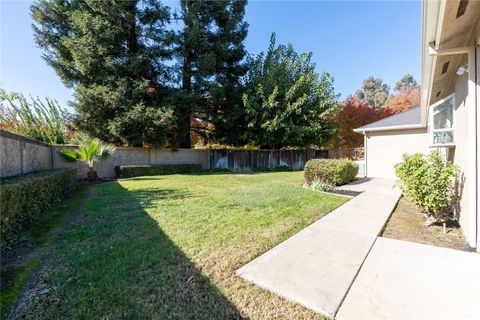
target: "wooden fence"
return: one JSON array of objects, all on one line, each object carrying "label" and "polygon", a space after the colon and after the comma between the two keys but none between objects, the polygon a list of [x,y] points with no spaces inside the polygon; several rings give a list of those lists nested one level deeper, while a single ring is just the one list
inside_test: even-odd
[{"label": "wooden fence", "polygon": [[287,166],[292,170],[303,170],[305,163],[309,160],[315,158],[328,158],[328,150],[316,150],[310,149],[312,150],[210,150],[210,168],[222,168],[237,171],[254,171],[259,168],[268,168],[272,170],[279,166]]}]

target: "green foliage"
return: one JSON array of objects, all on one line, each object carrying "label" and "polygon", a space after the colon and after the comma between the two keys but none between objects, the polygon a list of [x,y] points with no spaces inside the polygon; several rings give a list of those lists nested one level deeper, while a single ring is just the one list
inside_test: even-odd
[{"label": "green foliage", "polygon": [[315,66],[311,61],[312,53],[297,54],[292,45],[276,45],[274,33],[272,35],[268,52],[259,54],[252,62],[247,75],[247,87],[246,92],[243,96],[247,121],[245,139],[265,148],[278,148],[286,146],[300,146],[321,145],[331,137],[335,132],[333,123],[330,119],[337,108],[337,97],[334,92],[333,79],[328,73],[323,73],[320,77],[315,71]]},{"label": "green foliage", "polygon": [[384,83],[383,83],[382,79],[376,78],[375,79],[372,75],[365,80],[363,82],[362,88],[356,91],[356,96],[362,101],[367,103],[368,105],[376,107],[380,107],[384,106],[387,102],[389,97],[390,86]]},{"label": "green foliage", "polygon": [[443,158],[438,152],[433,151],[427,156],[417,153],[412,155],[404,154],[403,161],[395,166],[396,174],[398,178],[397,184],[402,190],[406,197],[429,215],[433,215],[436,219],[448,219],[453,218],[453,206],[458,199],[456,187],[456,178],[459,171],[458,166],[447,162]]},{"label": "green foliage", "polygon": [[291,168],[287,165],[279,165],[274,168],[274,171],[279,172],[284,172],[291,171]]},{"label": "green foliage", "polygon": [[74,162],[78,161],[82,162],[87,166],[89,170],[88,175],[88,180],[95,180],[97,177],[96,173],[94,169],[96,162],[103,161],[107,159],[111,156],[111,150],[107,147],[101,146],[98,140],[93,139],[89,144],[83,144],[79,145],[78,149],[66,148],[59,150],[59,154],[65,161],[70,162]]},{"label": "green foliage", "polygon": [[[176,33],[175,44],[176,72],[181,80],[181,92],[175,103],[182,108],[177,118],[184,122],[179,125],[179,129],[184,131],[185,138],[181,143],[181,147],[190,147],[189,134],[190,129],[203,136],[213,138],[224,143],[238,143],[238,130],[243,122],[243,108],[241,98],[242,93],[241,78],[245,75],[246,67],[244,59],[246,52],[243,43],[246,37],[248,25],[244,20],[246,0],[202,1],[189,1],[181,0],[180,4],[179,17],[183,22],[183,28]],[[214,132],[195,127],[190,128],[190,115],[212,124],[216,128]]]},{"label": "green foliage", "polygon": [[[241,80],[246,71],[244,59],[246,52],[243,42],[247,34],[248,25],[244,20],[246,0],[204,1],[182,1],[172,20],[172,9],[157,0],[105,1],[83,0],[36,0],[31,9],[34,25],[35,40],[44,53],[43,57],[55,70],[65,84],[75,90],[76,128],[109,143],[137,146],[153,146],[190,147],[190,130],[196,130],[205,137],[212,133],[196,127],[191,128],[190,121],[195,117],[213,124],[218,135],[236,137],[237,123],[242,123],[243,117],[241,98],[242,91]],[[178,28],[174,25],[179,21],[183,27]]]},{"label": "green foliage", "polygon": [[166,132],[171,126],[173,111],[166,101],[169,92],[164,85],[172,79],[166,61],[172,57],[173,30],[165,30],[170,18],[169,9],[158,1],[114,1],[74,0],[70,1],[56,0],[36,0],[30,9],[34,21],[34,34],[37,45],[44,50],[43,57],[59,76],[65,85],[75,89],[75,101],[74,106],[77,112],[75,123],[77,129],[85,131],[90,135],[112,143],[139,146],[143,143],[149,144],[167,140]]},{"label": "green foliage", "polygon": [[233,171],[227,168],[212,168],[214,169],[210,169],[209,172],[216,173],[226,173],[231,172]]},{"label": "green foliage", "polygon": [[16,93],[8,93],[3,89],[0,88],[0,129],[28,137],[51,144],[64,144],[68,142],[67,129],[70,122],[70,117],[65,109],[61,108],[56,100],[47,98],[43,102],[39,97],[27,99],[24,95]]},{"label": "green foliage", "polygon": [[13,241],[20,236],[25,227],[29,225],[41,215],[49,208],[71,192],[75,186],[76,169],[66,169],[64,170],[53,170],[38,172],[19,177],[9,178],[5,178],[0,181],[0,194],[1,210],[0,214],[1,222],[1,234],[0,243],[2,246],[6,243]]},{"label": "green foliage", "polygon": [[165,175],[176,174],[194,173],[201,172],[202,168],[200,164],[179,164],[177,165],[137,165],[119,166],[115,167],[117,177],[126,178],[140,176]]},{"label": "green foliage", "polygon": [[311,185],[311,188],[316,191],[329,192],[334,190],[335,188],[335,186],[321,179],[317,178],[316,178],[312,181]]},{"label": "green foliage", "polygon": [[272,171],[269,167],[261,166],[256,166],[254,170],[257,172],[268,172]]},{"label": "green foliage", "polygon": [[336,159],[312,159],[307,162],[304,169],[304,176],[307,184],[310,185],[316,180],[320,180],[328,185],[339,186],[348,183],[355,179],[359,169],[358,164],[350,160]]},{"label": "green foliage", "polygon": [[406,91],[410,91],[414,89],[418,85],[417,82],[411,74],[405,74],[395,85],[394,90],[398,92]]}]

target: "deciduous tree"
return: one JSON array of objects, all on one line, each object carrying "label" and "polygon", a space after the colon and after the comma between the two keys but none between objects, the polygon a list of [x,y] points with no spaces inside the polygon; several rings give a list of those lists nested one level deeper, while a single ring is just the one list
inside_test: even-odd
[{"label": "deciduous tree", "polygon": [[311,60],[312,53],[297,54],[292,45],[276,45],[275,34],[272,34],[268,51],[260,54],[255,58],[247,75],[247,90],[243,97],[247,116],[247,129],[245,135],[246,140],[253,142],[261,147],[276,148],[288,146],[298,146],[321,145],[333,135],[335,131],[331,119],[334,112],[337,108],[337,97],[334,92],[333,79],[327,72],[319,76],[315,71],[315,67]]},{"label": "deciduous tree", "polygon": [[412,108],[420,105],[420,99],[421,101],[420,92],[420,87],[416,86],[411,89],[407,89],[399,91],[398,93],[392,96],[386,104],[386,108],[389,109],[392,114],[407,111]]},{"label": "deciduous tree", "polygon": [[339,113],[335,115],[334,120],[338,127],[338,131],[333,140],[331,140],[330,145],[333,148],[351,148],[362,147],[364,142],[364,136],[353,131],[353,129],[358,128],[369,123],[379,120],[391,115],[393,113],[387,108],[377,108],[369,105],[364,101],[360,101],[355,95],[343,102]]}]

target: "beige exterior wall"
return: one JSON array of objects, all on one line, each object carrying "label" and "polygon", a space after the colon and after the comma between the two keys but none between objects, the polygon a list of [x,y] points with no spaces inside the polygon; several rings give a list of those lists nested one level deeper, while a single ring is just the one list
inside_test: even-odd
[{"label": "beige exterior wall", "polygon": [[[477,119],[476,118],[477,126],[477,160],[477,195],[476,193],[477,200],[477,204],[480,199],[480,192],[478,184],[479,184],[480,174],[480,129],[479,131],[480,123],[480,46],[477,46],[476,59],[477,63],[476,74],[476,93],[477,101],[476,99]],[[477,242],[476,249],[477,247],[477,252],[480,251],[480,217],[478,213],[480,209],[477,206]],[[480,45],[480,21],[479,20],[477,27],[476,40],[477,38]]]},{"label": "beige exterior wall", "polygon": [[454,135],[455,147],[452,161],[459,166],[461,170],[461,181],[463,181],[463,186],[461,186],[460,213],[459,221],[465,234],[469,224],[469,214],[467,214],[469,207],[469,195],[468,188],[472,178],[469,173],[468,162],[468,154],[470,139],[469,135],[468,120],[467,96],[468,94],[468,75],[467,73],[462,76],[459,76],[455,84],[455,98],[454,121]]},{"label": "beige exterior wall", "polygon": [[[480,95],[480,63],[477,63],[475,92],[477,92],[476,99],[469,95],[469,72],[457,77],[455,83],[455,91],[446,94],[455,93],[454,124],[454,139],[455,147],[449,149],[449,159],[460,167],[461,193],[459,212],[459,221],[467,241],[473,246],[480,248],[480,238],[478,234],[480,227],[480,221],[474,199],[479,197],[479,188],[475,171],[480,169],[479,161],[480,157],[480,148],[475,149],[473,145],[473,134],[471,117],[475,115],[474,111],[476,107],[477,125],[476,137],[479,138],[478,125],[480,121],[479,99]],[[366,138],[366,151],[367,177],[374,177],[395,178],[394,165],[400,161],[403,154],[418,152],[426,154],[433,150],[430,146],[432,138],[428,127],[428,132],[426,129],[368,132]],[[477,162],[472,166],[471,162],[472,152],[477,152]],[[480,61],[480,49],[477,49],[477,61]],[[477,232],[471,230],[476,224]],[[441,152],[447,149],[436,149]],[[472,238],[477,233],[476,240]]]},{"label": "beige exterior wall", "polygon": [[366,139],[366,171],[368,177],[395,178],[394,166],[401,161],[403,154],[408,153],[421,153],[425,154],[429,152],[429,135],[426,128],[420,129],[412,129],[389,131],[367,132]]}]

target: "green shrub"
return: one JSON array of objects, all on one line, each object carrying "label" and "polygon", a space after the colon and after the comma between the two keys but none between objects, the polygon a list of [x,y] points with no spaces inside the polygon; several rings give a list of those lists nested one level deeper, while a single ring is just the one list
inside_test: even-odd
[{"label": "green shrub", "polygon": [[253,169],[257,172],[268,172],[273,171],[268,167],[262,166],[258,166]]},{"label": "green shrub", "polygon": [[173,174],[193,173],[201,172],[202,168],[200,164],[177,164],[175,165],[138,165],[118,166],[115,168],[117,177],[124,178],[139,176],[166,175]]},{"label": "green shrub", "polygon": [[12,178],[4,178],[0,180],[0,203],[1,201],[0,214],[1,232],[0,245],[2,246],[17,239],[21,234],[23,230],[53,205],[58,202],[75,188],[76,169],[63,169],[61,170],[53,170],[43,171]]},{"label": "green shrub", "polygon": [[209,172],[216,173],[228,173],[233,171],[227,168],[212,168],[214,169],[210,169]]},{"label": "green shrub", "polygon": [[291,171],[290,167],[286,165],[279,165],[274,168],[274,171],[279,172],[284,172]]},{"label": "green shrub", "polygon": [[350,160],[336,159],[312,159],[307,162],[304,169],[304,176],[307,184],[311,185],[313,181],[317,179],[334,186],[339,186],[350,182],[355,179],[359,169],[358,164]]},{"label": "green shrub", "polygon": [[436,219],[449,219],[453,218],[453,206],[458,199],[456,188],[456,178],[459,171],[458,166],[447,162],[443,158],[438,152],[433,151],[427,156],[417,153],[412,155],[404,154],[403,161],[395,166],[396,174],[398,178],[397,184],[401,189],[407,198],[422,209],[428,216],[432,216]]}]

